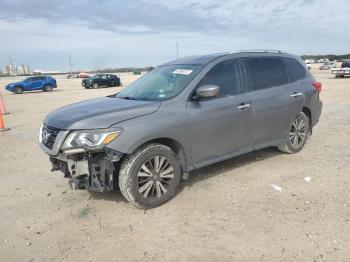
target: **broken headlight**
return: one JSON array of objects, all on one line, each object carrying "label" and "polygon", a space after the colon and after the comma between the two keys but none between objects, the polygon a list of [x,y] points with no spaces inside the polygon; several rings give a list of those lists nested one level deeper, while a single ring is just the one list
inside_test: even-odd
[{"label": "broken headlight", "polygon": [[63,150],[78,148],[97,149],[101,149],[117,138],[121,132],[120,130],[110,129],[104,129],[99,130],[87,130],[73,131],[68,135],[63,144],[61,148]]}]

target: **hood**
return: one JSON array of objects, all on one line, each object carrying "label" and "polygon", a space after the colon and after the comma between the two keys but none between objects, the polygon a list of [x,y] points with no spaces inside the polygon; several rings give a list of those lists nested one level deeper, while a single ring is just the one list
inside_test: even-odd
[{"label": "hood", "polygon": [[64,130],[90,129],[107,128],[117,123],[130,119],[153,113],[153,112],[157,111],[161,103],[158,101],[143,101],[129,100],[112,97],[103,97],[89,100],[77,103],[60,108],[48,114],[44,121],[46,125],[56,128]]},{"label": "hood", "polygon": [[24,83],[24,81],[20,81],[18,82],[10,83],[7,85],[5,86],[10,87],[17,85],[21,85],[20,84]]}]

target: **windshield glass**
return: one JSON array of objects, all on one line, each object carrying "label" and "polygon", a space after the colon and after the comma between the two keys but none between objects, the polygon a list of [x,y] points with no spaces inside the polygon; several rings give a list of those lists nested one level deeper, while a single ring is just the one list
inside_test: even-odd
[{"label": "windshield glass", "polygon": [[198,73],[200,71],[201,67],[197,65],[170,65],[168,66],[164,66],[158,67],[153,70],[134,82],[118,94],[117,97],[120,98],[136,100],[141,100],[160,101],[168,99],[174,97],[180,93],[187,85]]}]

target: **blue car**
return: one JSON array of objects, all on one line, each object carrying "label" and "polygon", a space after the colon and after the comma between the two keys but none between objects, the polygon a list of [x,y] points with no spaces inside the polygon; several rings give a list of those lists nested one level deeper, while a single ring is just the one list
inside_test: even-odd
[{"label": "blue car", "polygon": [[7,91],[13,92],[17,94],[21,94],[25,91],[27,91],[42,90],[47,92],[53,90],[53,88],[57,88],[57,84],[55,79],[53,77],[47,76],[33,76],[35,77],[30,77],[20,82],[12,83],[7,85],[6,88]]}]

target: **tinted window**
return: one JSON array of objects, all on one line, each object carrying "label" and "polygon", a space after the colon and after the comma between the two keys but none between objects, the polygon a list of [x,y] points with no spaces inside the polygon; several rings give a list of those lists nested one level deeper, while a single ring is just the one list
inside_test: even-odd
[{"label": "tinted window", "polygon": [[291,58],[282,58],[283,61],[287,69],[288,74],[290,83],[291,82],[295,82],[296,81],[304,78],[306,74],[305,68],[295,59]]},{"label": "tinted window", "polygon": [[220,87],[220,91],[219,96],[224,96],[237,94],[242,92],[240,77],[239,66],[237,60],[228,60],[219,63],[212,68],[203,78],[199,84],[198,87],[205,85],[216,85]]},{"label": "tinted window", "polygon": [[247,81],[249,90],[253,91],[271,87],[282,85],[288,83],[288,78],[287,73],[285,67],[280,58],[256,57],[258,58],[245,58],[243,59],[245,66],[247,77]]},{"label": "tinted window", "polygon": [[350,67],[350,61],[344,61],[343,63],[342,61],[341,68],[346,68]]},{"label": "tinted window", "polygon": [[107,79],[107,75],[103,75],[102,74],[101,79],[105,79],[103,80]]}]

